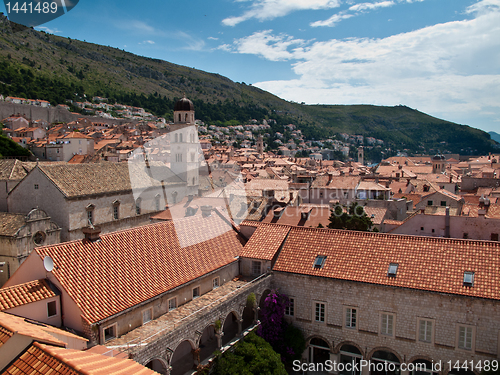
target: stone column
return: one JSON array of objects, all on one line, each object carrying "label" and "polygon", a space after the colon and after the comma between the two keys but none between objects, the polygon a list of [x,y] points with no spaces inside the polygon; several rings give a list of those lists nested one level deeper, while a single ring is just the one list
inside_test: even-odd
[{"label": "stone column", "polygon": [[194,366],[196,367],[201,363],[200,358],[200,348],[196,348],[198,349],[193,349],[191,350],[193,357]]},{"label": "stone column", "polygon": [[225,334],[222,332],[218,333],[216,333],[215,336],[217,340],[217,348],[220,349],[221,349],[222,345],[222,336]]},{"label": "stone column", "polygon": [[[331,362],[330,364],[333,366],[334,363],[338,364],[340,357],[339,359],[339,354],[336,354],[332,352],[330,352],[330,358],[329,358]],[[329,374],[336,374],[340,373],[338,371],[334,371],[334,370],[332,367],[332,371],[329,372]]]},{"label": "stone column", "polygon": [[238,330],[238,336],[241,336],[242,332],[242,327],[243,319],[239,319],[237,320]]}]

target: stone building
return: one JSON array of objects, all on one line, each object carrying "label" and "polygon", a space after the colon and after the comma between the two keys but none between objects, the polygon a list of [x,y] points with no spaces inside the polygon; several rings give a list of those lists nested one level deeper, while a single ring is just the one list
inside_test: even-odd
[{"label": "stone building", "polygon": [[0,212],[0,287],[8,280],[30,254],[35,247],[59,243],[61,229],[58,225],[51,221],[51,219],[44,211],[37,209],[33,209],[26,215]]},{"label": "stone building", "polygon": [[[60,240],[65,241],[84,238],[82,229],[94,225],[100,226],[102,233],[148,224],[150,215],[163,210],[167,201],[165,189],[176,187],[182,188],[185,184],[166,165],[153,163],[146,165],[104,162],[95,164],[39,164],[9,193],[8,204],[10,212],[28,213],[35,207],[42,209],[62,228]],[[155,179],[154,176],[161,176],[162,180]],[[157,169],[161,172],[151,172]]]},{"label": "stone building", "polygon": [[[409,373],[399,365],[411,363],[425,363],[429,373],[448,373],[449,368],[431,371],[432,362],[491,360],[500,356],[500,336],[498,274],[500,244],[496,242],[447,239],[293,227],[284,235],[282,226],[277,230],[270,224],[259,224],[243,251],[249,262],[276,258],[272,269],[274,286],[290,297],[291,304],[286,310],[289,320],[302,329],[307,340],[307,350],[303,356],[304,361],[320,363],[328,359],[343,363],[365,359],[378,363],[393,363],[397,369],[396,373]],[[261,246],[250,246],[253,235],[262,238],[275,237],[274,245],[263,241]],[[365,368],[362,373],[370,372]]]}]

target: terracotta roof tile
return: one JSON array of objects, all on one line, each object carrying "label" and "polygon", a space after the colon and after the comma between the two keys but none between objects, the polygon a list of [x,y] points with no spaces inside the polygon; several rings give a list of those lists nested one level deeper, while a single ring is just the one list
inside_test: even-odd
[{"label": "terracotta roof tile", "polygon": [[269,226],[265,224],[261,224],[255,231],[240,253],[240,257],[255,258],[255,259],[272,260],[279,249],[283,241],[289,233],[291,227],[287,226],[275,225]]},{"label": "terracotta roof tile", "polygon": [[56,296],[56,294],[50,287],[44,279],[41,279],[5,288],[0,289],[0,311],[6,310],[27,304],[39,301]]},{"label": "terracotta roof tile", "polygon": [[[361,232],[292,227],[273,269],[277,271],[392,286],[500,300],[500,256],[500,243],[488,241],[477,241]],[[475,272],[474,287],[463,286],[463,276],[465,271]],[[323,269],[313,269],[313,263],[317,255],[327,255]],[[399,264],[397,276],[393,278],[386,277],[390,262]],[[272,233],[271,224],[266,229]]]},{"label": "terracotta roof tile", "polygon": [[[232,229],[229,224],[216,214],[206,218],[196,216],[173,221],[163,222],[101,235],[100,240],[93,242],[81,240],[43,247],[36,248],[35,252],[42,258],[47,255],[51,256],[56,266],[52,273],[82,311],[84,318],[93,323],[121,312],[126,309],[228,264],[234,261],[242,247],[237,234]],[[103,294],[108,298],[102,299]]]},{"label": "terracotta roof tile", "polygon": [[34,343],[2,373],[6,375],[75,375],[124,375],[133,374],[142,375],[157,374],[157,373],[141,365],[133,360],[106,356],[89,352],[53,347],[41,344]]},{"label": "terracotta roof tile", "polygon": [[[54,345],[65,347],[66,343],[50,333],[61,334],[66,334],[66,332],[60,329],[46,325],[20,317],[6,313],[0,312],[0,337],[4,335],[4,339],[7,339],[15,334],[26,336],[32,338],[33,340]],[[83,341],[87,339],[79,338]],[[69,333],[67,334],[74,336],[76,336]]]}]

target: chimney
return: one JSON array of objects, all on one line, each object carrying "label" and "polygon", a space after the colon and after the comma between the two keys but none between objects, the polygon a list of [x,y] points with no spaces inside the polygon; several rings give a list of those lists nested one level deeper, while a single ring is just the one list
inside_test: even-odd
[{"label": "chimney", "polygon": [[449,206],[446,207],[445,220],[445,238],[450,238],[450,210]]},{"label": "chimney", "polygon": [[206,218],[211,216],[212,206],[208,205],[204,205],[200,207],[202,212],[202,217]]},{"label": "chimney", "polygon": [[95,242],[99,240],[100,240],[100,236],[101,230],[100,226],[88,226],[90,227],[86,227],[82,228],[82,232],[83,232],[85,236],[85,240],[89,241],[90,242]]}]

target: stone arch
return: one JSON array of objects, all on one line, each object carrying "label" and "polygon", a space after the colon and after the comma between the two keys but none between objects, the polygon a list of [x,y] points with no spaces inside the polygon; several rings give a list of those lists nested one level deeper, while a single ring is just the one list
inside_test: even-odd
[{"label": "stone arch", "polygon": [[194,368],[195,364],[194,357],[194,352],[196,349],[196,347],[192,340],[188,339],[180,340],[180,341],[174,350],[170,359],[170,365],[172,369],[170,372],[170,375],[180,375]]},{"label": "stone arch", "polygon": [[146,367],[161,374],[167,374],[167,371],[169,367],[168,363],[165,359],[157,357],[154,357],[149,360],[146,363],[145,367]]},{"label": "stone arch", "polygon": [[218,349],[217,342],[217,338],[215,335],[216,333],[215,328],[215,324],[211,323],[204,328],[198,340],[198,347],[200,350],[200,361],[204,360],[212,355],[214,351]]},{"label": "stone arch", "polygon": [[255,308],[245,303],[242,307],[240,314],[242,321],[242,329],[244,330],[252,325],[256,319],[255,312]]},{"label": "stone arch", "polygon": [[360,352],[363,357],[364,357],[366,353],[364,353],[364,351],[361,346],[356,343],[352,341],[343,341],[341,342],[335,346],[333,352],[335,353],[339,353],[343,345],[350,345],[356,347]]},{"label": "stone arch", "polygon": [[262,318],[261,311],[259,311],[263,308],[266,297],[271,293],[271,289],[266,289],[260,294],[260,298],[258,298],[258,302],[259,300],[258,306],[259,310],[258,317],[260,319]]},{"label": "stone arch", "polygon": [[228,313],[226,317],[222,323],[222,331],[224,334],[222,338],[222,344],[225,345],[238,335],[238,320],[240,319],[237,312],[233,310]]},{"label": "stone arch", "polygon": [[[433,360],[431,357],[423,355],[418,355],[413,357],[406,363],[410,364],[419,361],[424,361],[428,362],[430,366],[429,367],[433,365],[431,364],[435,362]],[[438,372],[431,372],[431,368],[428,368],[429,372],[433,374],[444,373],[444,371]],[[409,374],[412,374],[412,371],[409,371]]]},{"label": "stone arch", "polygon": [[396,357],[401,364],[403,361],[400,355],[394,350],[388,347],[376,347],[369,352],[366,357],[367,359],[371,360],[373,356],[376,352],[381,351],[389,352],[396,356]]},{"label": "stone arch", "polygon": [[306,338],[306,346],[310,345],[311,341],[314,339],[319,339],[325,342],[328,346],[331,352],[333,353],[334,348],[333,348],[331,343],[321,335],[312,335]]},{"label": "stone arch", "polygon": [[328,360],[330,360],[330,353],[332,353],[332,346],[328,340],[323,337],[319,335],[312,335],[307,338],[306,343],[307,358],[310,363],[324,363]]}]

